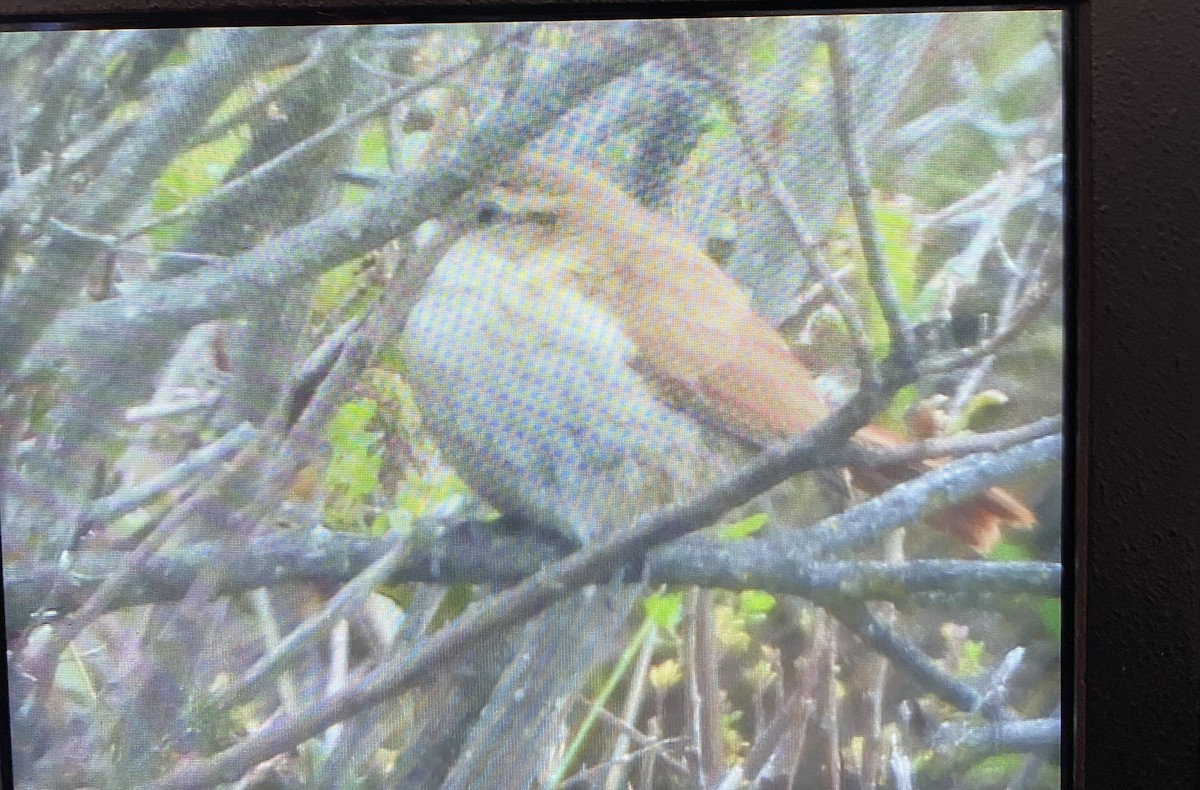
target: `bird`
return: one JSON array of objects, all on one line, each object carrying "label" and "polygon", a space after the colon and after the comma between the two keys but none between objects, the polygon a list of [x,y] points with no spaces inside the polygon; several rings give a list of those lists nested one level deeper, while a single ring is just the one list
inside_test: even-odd
[{"label": "bird", "polygon": [[[504,514],[585,545],[650,511],[697,493],[764,447],[801,434],[832,412],[809,369],[773,325],[756,311],[749,295],[676,220],[638,201],[597,169],[551,153],[527,151],[482,188],[472,224],[439,261],[409,317],[402,337],[407,375],[424,422],[446,460],[479,496]],[[611,599],[591,589],[571,595],[530,624],[514,669],[482,714],[444,788],[524,788],[531,784],[546,756],[514,745],[516,740],[554,744],[570,684],[611,647],[634,603],[630,594]],[[939,511],[927,520],[981,551],[994,544],[1004,524],[1030,528],[1037,518],[1011,493],[995,487],[971,502]],[[892,468],[849,470],[855,486],[873,494],[940,464],[935,459]],[[878,425],[867,425],[851,441],[866,447],[895,446],[906,438]],[[558,688],[548,686],[551,675],[564,679]]]}]

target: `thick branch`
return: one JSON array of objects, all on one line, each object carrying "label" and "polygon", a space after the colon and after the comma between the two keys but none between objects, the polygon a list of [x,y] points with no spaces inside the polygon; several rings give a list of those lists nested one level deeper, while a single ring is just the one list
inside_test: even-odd
[{"label": "thick branch", "polygon": [[[960,594],[974,600],[1022,594],[1054,596],[1061,592],[1062,567],[1058,563],[955,560],[914,560],[900,565],[866,561],[813,562],[802,568],[769,561],[776,549],[770,540],[731,541],[696,535],[653,551],[647,560],[642,579],[653,584],[676,584],[737,590],[752,589],[811,598],[826,593],[859,599],[901,602],[913,596],[931,592]],[[320,531],[304,534],[284,532],[255,539],[227,563],[216,595],[233,595],[289,582],[307,582],[327,587],[345,583],[359,574],[386,549],[386,539]],[[385,583],[514,584],[561,557],[562,548],[532,536],[503,535],[483,525],[463,524],[435,544],[430,542],[406,555],[389,573]],[[5,584],[6,617],[11,626],[30,621],[53,588],[60,615],[75,610],[121,562],[119,554],[84,551],[78,554],[69,573],[48,562],[10,571]],[[192,582],[210,567],[219,547],[207,542],[149,560],[107,611],[182,599]]]},{"label": "thick branch", "polygon": [[1016,721],[1002,721],[973,726],[955,723],[943,724],[934,737],[934,747],[940,752],[947,752],[957,748],[969,749],[982,755],[990,754],[1050,750],[1057,750],[1061,742],[1062,720],[1056,717]]},{"label": "thick branch", "polygon": [[899,485],[851,510],[824,520],[805,531],[804,545],[786,549],[790,555],[785,561],[800,563],[836,552],[866,545],[887,532],[920,519],[926,513],[973,499],[1001,481],[1060,459],[1063,447],[1063,436],[1056,433],[998,453],[982,453],[952,462],[923,476]]},{"label": "thick branch", "polygon": [[[195,273],[144,286],[126,295],[62,313],[39,345],[40,354],[52,358],[66,350],[87,349],[86,364],[98,371],[132,344],[153,350],[200,322],[241,315],[254,310],[260,295],[288,287],[373,250],[413,230],[428,218],[444,214],[451,204],[498,163],[506,161],[597,88],[638,65],[644,57],[636,29],[619,31],[607,45],[570,57],[539,74],[510,99],[484,115],[470,134],[422,171],[369,195],[361,204],[339,208],[275,235],[233,258],[228,265],[207,267]],[[103,393],[105,402],[120,402],[140,383],[116,381],[104,385],[123,390]],[[99,372],[80,371],[81,381],[107,381]]]},{"label": "thick branch", "polygon": [[[246,74],[251,59],[260,52],[262,32],[247,29],[227,31],[192,65],[177,72],[170,83],[156,91],[156,99],[130,130],[103,172],[80,198],[69,203],[64,212],[66,219],[84,227],[104,225],[120,219],[143,198],[153,181],[194,135],[196,117],[207,117]],[[95,255],[103,251],[101,244],[83,242],[73,235],[57,232],[40,258],[39,264],[18,279],[0,302],[0,335],[6,339],[0,347],[0,375],[12,373],[57,311],[77,295],[82,279]]]}]

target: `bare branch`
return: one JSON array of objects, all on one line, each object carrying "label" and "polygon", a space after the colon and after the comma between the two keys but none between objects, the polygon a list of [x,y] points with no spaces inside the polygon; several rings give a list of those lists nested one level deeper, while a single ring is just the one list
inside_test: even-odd
[{"label": "bare branch", "polygon": [[[225,31],[193,65],[176,73],[174,81],[158,90],[153,104],[131,127],[103,173],[92,182],[85,194],[68,205],[63,215],[71,224],[84,227],[122,217],[145,196],[151,184],[192,137],[196,117],[205,117],[216,108],[248,70],[251,58],[257,55],[263,32],[247,29]],[[102,245],[81,240],[78,236],[59,232],[40,257],[42,262],[18,278],[0,301],[0,334],[6,341],[0,348],[0,374],[11,374],[61,307],[73,299],[95,254],[102,250]]]},{"label": "bare branch", "polygon": [[1017,721],[999,721],[981,725],[967,725],[955,722],[948,722],[940,727],[934,738],[934,748],[942,754],[961,747],[981,754],[989,754],[1057,750],[1061,742],[1062,720],[1056,717]]},{"label": "bare branch", "polygon": [[1031,294],[1015,309],[1011,318],[1005,327],[983,341],[969,348],[946,353],[920,362],[917,367],[921,375],[934,375],[953,371],[976,363],[994,353],[1020,335],[1044,309],[1058,291],[1059,283],[1043,283],[1034,287]]},{"label": "bare branch", "polygon": [[894,666],[905,671],[926,688],[963,711],[970,711],[977,708],[982,696],[967,684],[946,672],[920,648],[880,622],[867,609],[865,604],[835,596],[825,596],[814,599],[844,625],[859,636],[873,649],[890,659]]},{"label": "bare branch", "polygon": [[[1062,568],[1058,563],[967,560],[912,560],[900,565],[871,561],[814,561],[805,565],[768,561],[780,550],[772,540],[730,541],[699,535],[657,549],[647,558],[642,579],[648,583],[691,585],[737,590],[751,589],[810,598],[835,594],[854,599],[901,601],[926,593],[955,594],[980,603],[1015,594],[1054,596],[1061,592]],[[291,531],[254,538],[224,571],[216,595],[234,595],[261,587],[300,582],[329,586],[344,583],[361,572],[387,548],[383,539],[320,531],[299,535]],[[504,535],[485,525],[472,524],[449,530],[443,538],[455,551],[425,540],[396,564],[386,583],[483,584],[514,584],[561,556],[562,547],[527,536]],[[58,590],[56,614],[63,615],[82,605],[122,560],[119,553],[80,551],[68,573],[49,562],[12,570],[5,578],[6,617],[10,624],[29,623],[52,589]],[[106,611],[182,599],[192,581],[212,565],[218,548],[210,541],[149,560]]]},{"label": "bare branch", "polygon": [[320,637],[353,607],[359,605],[379,584],[383,583],[404,560],[410,542],[404,534],[395,534],[386,538],[387,548],[379,558],[339,590],[323,609],[292,630],[285,638],[276,640],[270,651],[259,660],[221,695],[217,704],[223,707],[240,701],[272,672],[287,664],[303,646]]},{"label": "bare branch", "polygon": [[841,22],[832,16],[821,19],[821,32],[829,48],[830,70],[833,82],[832,96],[836,130],[845,165],[849,194],[855,213],[860,235],[860,243],[871,284],[891,334],[893,356],[905,367],[914,364],[919,357],[913,329],[904,312],[883,256],[879,233],[871,203],[871,189],[865,160],[856,137],[852,96],[852,79],[850,65],[846,62],[845,41]]},{"label": "bare branch", "polygon": [[106,523],[136,509],[147,502],[186,483],[217,465],[231,459],[257,436],[258,431],[248,424],[243,424],[227,433],[216,441],[193,452],[177,465],[145,483],[118,492],[112,495],[95,501],[81,520],[84,529],[91,525]]},{"label": "bare branch", "polygon": [[310,50],[304,60],[288,73],[287,78],[263,91],[249,103],[223,118],[211,119],[197,135],[197,143],[206,143],[214,141],[241,124],[245,123],[313,71],[329,62],[332,57],[342,51],[365,32],[364,28],[346,27],[332,27],[321,31],[313,36],[309,44]]},{"label": "bare branch", "polygon": [[211,408],[220,400],[222,393],[218,388],[158,402],[153,402],[127,409],[125,413],[125,421],[132,424],[142,423],[189,414]]},{"label": "bare branch", "polygon": [[794,549],[795,560],[815,558],[851,548],[866,545],[888,531],[920,519],[935,500],[942,507],[969,501],[1005,479],[1060,460],[1064,437],[1056,433],[998,453],[982,453],[952,462],[915,479],[901,484],[845,513],[824,520],[805,531],[805,546]]},{"label": "bare branch", "polygon": [[[788,531],[753,541],[725,541],[697,535],[656,550],[644,560],[643,577],[652,582],[674,582],[741,589],[748,587],[801,595],[827,588],[883,599],[898,580],[909,593],[927,590],[961,591],[1036,589],[1048,594],[1060,583],[1053,568],[1007,564],[920,561],[894,566],[816,564],[816,559],[851,545],[859,545],[919,514],[927,497],[959,478],[982,490],[1019,466],[1010,455],[1032,464],[1061,451],[1061,420],[1049,419],[1010,431],[923,441],[893,449],[818,449],[802,438],[768,452],[741,474],[742,481],[762,473],[788,477],[807,469],[852,463],[862,466],[892,465],[916,458],[941,457],[963,451],[1005,448],[1035,436],[1050,437],[1016,447],[1007,454],[984,456],[952,463],[800,533]],[[339,534],[313,535],[300,539],[290,535],[256,537],[252,550],[233,552],[223,561],[222,581],[214,593],[226,594],[289,580],[340,582],[358,573],[384,551],[376,540]],[[453,539],[453,553],[427,546],[397,567],[391,582],[514,583],[561,555],[562,547],[541,542],[534,536],[518,538],[486,529],[466,529]],[[11,573],[5,579],[6,609],[10,623],[26,622],[51,588],[61,587],[58,605],[66,612],[86,601],[101,579],[110,579],[126,559],[80,553],[74,560],[72,577],[60,580],[47,566],[19,577]],[[102,610],[177,597],[199,570],[212,562],[213,545],[199,544],[181,552],[140,562],[127,590],[113,596]],[[753,497],[752,489],[738,491],[729,481],[704,497]],[[908,510],[892,513],[884,523],[872,524],[879,511],[895,510],[897,501]],[[636,552],[614,561],[613,568],[640,556]],[[455,527],[426,524],[427,530]],[[845,535],[838,523],[855,530]],[[693,531],[703,525],[688,525],[683,532]],[[848,576],[862,573],[852,584]],[[657,513],[662,522],[670,513]]]},{"label": "bare branch", "polygon": [[[617,721],[621,724],[620,733],[612,750],[610,760],[611,767],[605,778],[604,785],[605,790],[623,790],[627,785],[628,774],[632,764],[634,755],[630,753],[630,745],[636,731],[634,727],[645,702],[646,692],[646,680],[657,642],[657,629],[652,629],[642,644],[629,686],[621,716]],[[643,743],[639,743],[641,749],[649,748]]]}]

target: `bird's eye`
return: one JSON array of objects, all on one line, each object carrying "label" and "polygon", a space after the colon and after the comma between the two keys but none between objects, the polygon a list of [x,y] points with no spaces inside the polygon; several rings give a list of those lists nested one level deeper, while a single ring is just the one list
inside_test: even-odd
[{"label": "bird's eye", "polygon": [[487,226],[492,224],[500,218],[502,211],[501,207],[495,201],[488,201],[483,203],[479,207],[477,217],[477,222],[481,225]]}]

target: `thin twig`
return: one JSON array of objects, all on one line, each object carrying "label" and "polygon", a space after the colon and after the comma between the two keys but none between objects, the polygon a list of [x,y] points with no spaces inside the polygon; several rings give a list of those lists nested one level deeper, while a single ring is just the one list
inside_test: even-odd
[{"label": "thin twig", "polygon": [[[31,709],[39,710],[53,682],[52,668],[63,651],[80,633],[100,615],[111,610],[117,600],[136,579],[140,568],[149,560],[166,541],[181,530],[193,516],[211,507],[221,482],[242,473],[254,446],[263,439],[261,433],[245,445],[229,466],[210,483],[186,498],[141,541],[135,549],[123,556],[115,573],[105,579],[82,606],[53,627],[50,637],[21,659],[22,663],[49,671],[40,686],[40,692]],[[234,431],[253,430],[249,424],[243,424]]]},{"label": "thin twig", "polygon": [[989,679],[988,684],[974,712],[983,712],[990,718],[996,718],[1008,703],[1008,685],[1012,676],[1020,666],[1025,654],[1025,648],[1018,646],[1009,651]]},{"label": "thin twig", "polygon": [[189,414],[211,408],[218,402],[222,394],[219,389],[210,389],[194,395],[182,396],[181,392],[176,392],[177,397],[167,400],[152,402],[127,409],[123,417],[127,423],[136,424]]},{"label": "thin twig", "polygon": [[250,120],[254,114],[274,101],[304,77],[330,61],[331,57],[339,53],[355,39],[365,34],[365,28],[353,28],[333,27],[322,31],[312,39],[310,51],[303,61],[289,72],[286,79],[268,88],[258,95],[249,103],[223,118],[211,119],[197,135],[197,144],[209,143],[221,137],[237,126]]},{"label": "thin twig", "polygon": [[624,725],[611,752],[610,760],[613,764],[605,779],[604,790],[625,790],[632,762],[632,756],[629,752],[634,728],[645,700],[646,690],[646,681],[654,651],[658,641],[656,629],[652,629],[642,644],[629,686],[620,719]]},{"label": "thin twig", "polygon": [[[331,696],[341,691],[347,684],[349,679],[350,647],[350,633],[349,620],[340,617],[330,631],[329,640],[330,647],[329,674],[325,689],[326,696]],[[323,740],[323,750],[326,755],[334,749],[341,740],[344,724],[338,723],[328,729]]]},{"label": "thin twig", "polygon": [[822,624],[824,648],[821,658],[826,691],[821,725],[826,735],[829,790],[841,790],[842,768],[840,710],[841,703],[839,694],[838,671],[838,625],[825,617]]},{"label": "thin twig", "polygon": [[747,779],[757,781],[771,777],[764,775],[764,771],[771,765],[775,776],[784,776],[793,773],[804,747],[808,725],[817,709],[815,696],[821,676],[819,665],[823,641],[813,638],[806,655],[797,660],[796,664],[801,670],[798,685],[785,700],[781,700],[771,722],[756,738],[741,767]]},{"label": "thin twig", "polygon": [[[878,382],[878,369],[858,305],[841,283],[839,274],[834,272],[825,260],[807,227],[801,210],[790,190],[780,179],[777,168],[768,161],[764,149],[753,133],[736,90],[727,78],[704,65],[703,59],[693,53],[686,65],[717,90],[733,120],[742,148],[768,189],[768,193],[786,217],[797,245],[820,278],[820,284],[826,289],[846,324],[854,345],[857,363],[863,375],[863,382]],[[690,40],[684,39],[685,48]]]},{"label": "thin twig", "polygon": [[647,748],[658,750],[654,758],[661,761],[670,768],[677,777],[688,779],[693,775],[686,764],[672,755],[662,750],[665,746],[686,746],[686,739],[681,737],[671,738],[664,738],[640,731],[606,709],[601,709],[600,714],[601,719],[608,725],[623,735],[628,735],[638,746],[641,751]]},{"label": "thin twig", "polygon": [[976,363],[994,353],[1020,335],[1042,311],[1058,291],[1059,282],[1044,282],[1031,288],[1031,292],[1014,311],[1007,327],[972,347],[947,353],[921,361],[918,365],[918,371],[923,376],[947,373]]},{"label": "thin twig", "polygon": [[854,121],[851,68],[846,59],[846,49],[842,23],[833,17],[822,17],[820,24],[821,33],[828,46],[831,76],[834,123],[846,170],[848,190],[858,224],[861,248],[867,267],[868,277],[891,335],[893,356],[904,366],[913,365],[920,358],[912,326],[905,315],[882,252],[879,233],[871,203],[871,192],[866,163],[857,139]]},{"label": "thin twig", "polygon": [[688,692],[688,712],[694,749],[696,754],[698,779],[701,787],[711,787],[724,766],[724,746],[721,733],[720,696],[717,676],[718,652],[711,591],[693,587],[688,594],[687,634],[684,641],[685,659],[685,675]]},{"label": "thin twig", "polygon": [[[883,719],[884,697],[890,665],[881,655],[873,658],[872,679],[867,695],[870,712],[863,750],[861,782],[865,790],[874,790],[883,771],[884,744],[883,739]],[[901,528],[887,536],[884,552],[884,561],[891,565],[901,566],[905,563],[904,546],[905,530]],[[893,627],[896,619],[895,605],[890,602],[875,604],[872,608],[873,614],[884,626]]]},{"label": "thin twig", "polygon": [[[251,597],[255,613],[263,630],[264,640],[269,652],[274,652],[279,647],[282,638],[271,601],[270,592],[263,587],[253,592]],[[293,715],[298,708],[298,701],[295,678],[286,673],[281,673],[276,680],[283,711]]]},{"label": "thin twig", "polygon": [[615,692],[619,683],[630,669],[635,659],[642,650],[643,644],[649,643],[652,639],[655,627],[653,620],[647,617],[638,632],[626,647],[609,675],[605,684],[591,704],[575,735],[565,750],[556,767],[544,783],[545,790],[558,790],[568,771],[577,759],[592,728],[605,710],[607,702]]},{"label": "thin twig", "polygon": [[[815,559],[847,546],[868,543],[879,533],[861,527],[894,507],[883,497],[905,502],[906,511],[892,514],[888,523],[900,523],[920,511],[924,503],[901,486],[805,532],[804,545],[782,538],[732,542],[698,535],[656,550],[645,559],[644,579],[653,582],[685,583],[741,589],[747,586],[804,596],[821,589],[841,589],[842,594],[884,599],[894,590],[1034,591],[1052,595],[1060,582],[1058,565],[924,561],[875,568],[869,563],[818,564]],[[332,583],[350,578],[382,553],[378,540],[350,535],[298,536],[287,533],[253,539],[253,551],[239,551],[228,557],[217,592],[225,594],[293,579]],[[978,459],[955,462],[904,485],[922,485],[925,497],[963,475],[979,488],[996,481],[996,474],[1023,467],[1013,457],[1032,463],[1055,456],[1062,444],[1033,447],[1017,444],[1061,432],[1061,420],[1049,419],[1009,431],[924,441],[886,450],[829,451],[823,459],[808,458],[812,465],[890,465],[965,451],[1016,447],[1014,456],[993,457],[981,467]],[[482,527],[447,557],[429,549],[413,555],[411,564],[398,568],[392,582],[514,583],[560,555],[563,547],[541,542],[533,535],[518,537]],[[212,546],[200,544],[139,565],[128,588],[108,600],[105,609],[177,598],[193,576],[212,561]],[[101,579],[112,579],[125,558],[109,559],[103,554],[81,554],[75,558],[73,576],[65,581],[61,609],[82,606]],[[44,590],[59,583],[59,571],[50,567],[24,575],[6,577],[5,598],[10,622],[23,622],[40,604]],[[424,529],[443,530],[468,526],[430,523]],[[843,534],[842,525],[859,529],[852,538]],[[802,471],[797,467],[786,467],[785,476]],[[776,455],[786,455],[786,447],[776,449]]]},{"label": "thin twig", "polygon": [[399,532],[387,538],[388,548],[374,563],[340,589],[328,602],[323,609],[292,630],[285,639],[277,639],[275,646],[262,657],[222,694],[217,703],[221,707],[242,701],[269,673],[293,659],[299,649],[324,633],[351,608],[357,606],[381,583],[390,575],[396,565],[402,561],[409,542],[405,533]]},{"label": "thin twig", "polygon": [[1060,460],[1063,447],[1063,436],[1055,433],[997,453],[981,453],[949,463],[922,476],[898,485],[884,493],[842,514],[828,518],[805,530],[805,545],[796,549],[792,561],[812,559],[867,544],[893,529],[922,518],[936,494],[946,506],[972,500],[1006,478]]},{"label": "thin twig", "polygon": [[978,706],[981,696],[975,689],[951,675],[942,668],[920,648],[880,622],[870,613],[862,602],[841,599],[835,596],[826,596],[813,599],[822,606],[873,649],[885,656],[897,667],[905,671],[925,688],[963,711],[971,711]]},{"label": "thin twig", "polygon": [[102,524],[133,511],[147,502],[176,488],[232,458],[258,435],[258,431],[248,424],[244,424],[232,430],[217,440],[191,453],[182,461],[149,481],[123,490],[93,502],[81,520],[82,525]]},{"label": "thin twig", "polygon": [[897,733],[893,732],[890,765],[895,784],[896,790],[915,790],[912,762],[904,752],[901,747]]},{"label": "thin twig", "polygon": [[606,772],[618,768],[628,769],[636,759],[651,754],[655,755],[659,759],[663,759],[665,764],[674,766],[676,775],[684,779],[690,778],[690,772],[678,763],[667,762],[661,751],[663,746],[672,744],[674,739],[650,741],[641,745],[638,749],[619,758],[615,758],[607,763],[603,763],[581,771],[574,776],[566,780],[561,786],[561,790],[586,790],[593,787],[597,779]]}]

